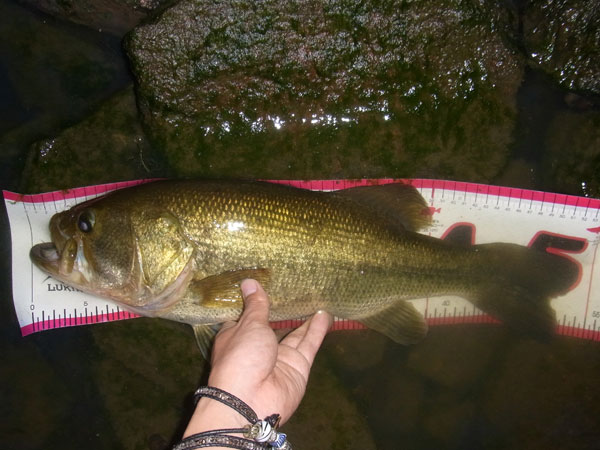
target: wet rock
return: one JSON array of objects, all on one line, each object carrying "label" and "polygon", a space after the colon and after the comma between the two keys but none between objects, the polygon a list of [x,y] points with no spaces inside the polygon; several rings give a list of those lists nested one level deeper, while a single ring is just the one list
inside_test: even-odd
[{"label": "wet rock", "polygon": [[116,95],[100,107],[98,111],[78,124],[64,130],[56,137],[39,141],[31,146],[25,171],[23,175],[23,190],[27,192],[40,192],[101,183],[142,178],[151,176],[152,154],[138,119],[133,90],[129,88]]},{"label": "wet rock", "polygon": [[553,183],[557,191],[593,197],[600,197],[600,113],[596,111],[582,112],[563,111],[557,115],[549,128],[545,143],[548,150],[546,155],[544,171],[549,183]]},{"label": "wet rock", "polygon": [[26,9],[11,2],[2,1],[0,5],[0,51],[3,57],[0,73],[3,109],[6,99],[19,107],[20,111],[4,123],[7,129],[0,128],[3,132],[42,114],[61,116],[71,121],[88,110],[90,104],[98,103],[108,92],[119,90],[122,80],[121,75],[126,72],[126,63],[120,55],[120,44],[114,37],[98,36],[88,30],[70,29],[50,21],[42,21]]},{"label": "wet rock", "polygon": [[523,12],[523,39],[530,63],[550,74],[565,88],[600,93],[600,3],[581,0],[544,0],[527,2]]},{"label": "wet rock", "polygon": [[287,2],[263,1],[260,8],[248,1],[214,3],[203,0],[183,0],[129,35],[126,46],[137,82],[139,101],[147,128],[157,147],[164,149],[171,166],[183,176],[222,175],[253,177],[327,177],[432,176],[484,181],[496,175],[505,161],[515,115],[514,96],[522,76],[521,58],[504,44],[503,37],[510,27],[511,17],[493,2],[415,1],[364,2],[335,0],[325,3],[301,0]]},{"label": "wet rock", "polygon": [[120,35],[124,34],[135,26],[152,12],[174,2],[176,0],[19,0],[20,2],[39,9],[44,12],[65,20],[84,25],[101,31],[105,31]]},{"label": "wet rock", "polygon": [[448,388],[458,392],[472,387],[474,383],[481,382],[484,373],[489,364],[493,361],[494,353],[504,338],[504,331],[498,327],[490,326],[479,327],[470,325],[464,326],[453,326],[447,327],[441,327],[430,330],[428,337],[412,349],[407,362],[407,367],[439,387]]},{"label": "wet rock", "polygon": [[[380,368],[389,370],[377,370],[367,373],[363,384],[356,387],[355,394],[367,416],[367,420],[378,448],[396,448],[398,442],[409,442],[414,445],[415,435],[420,435],[420,422],[423,415],[426,398],[425,386],[423,381],[406,370],[401,368],[388,369],[383,363]],[[415,448],[407,444],[404,448]]]},{"label": "wet rock", "polygon": [[191,396],[205,373],[206,366],[197,348],[191,328],[169,321],[153,319],[136,319],[93,327],[93,337],[102,354],[94,363],[95,381],[105,403],[106,411],[117,438],[124,448],[129,449],[155,447],[165,441],[173,443],[180,439],[193,411]]},{"label": "wet rock", "polygon": [[443,444],[442,448],[466,448],[460,446],[460,443],[465,441],[465,436],[471,431],[470,428],[476,413],[476,405],[471,401],[452,397],[446,402],[438,402],[430,413],[426,417],[424,421],[424,428],[430,436]]}]

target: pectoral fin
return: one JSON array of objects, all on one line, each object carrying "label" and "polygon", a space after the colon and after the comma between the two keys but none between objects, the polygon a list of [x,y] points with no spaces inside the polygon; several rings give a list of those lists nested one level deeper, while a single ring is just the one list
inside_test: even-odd
[{"label": "pectoral fin", "polygon": [[219,325],[206,325],[194,325],[192,326],[196,339],[199,348],[202,355],[206,361],[210,362],[210,354],[214,339],[215,336],[219,329]]},{"label": "pectoral fin", "polygon": [[379,332],[385,335],[397,343],[405,345],[412,344],[420,341],[427,334],[428,326],[420,313],[415,309],[413,305],[403,300],[399,300],[387,308],[375,314],[368,317],[359,319],[359,321],[369,328]]},{"label": "pectoral fin", "polygon": [[244,269],[224,272],[219,274],[192,281],[188,288],[188,295],[192,295],[198,300],[200,305],[209,308],[211,307],[218,308],[239,306],[241,310],[243,302],[241,294],[240,285],[243,280],[249,278],[253,278],[267,288],[270,280],[270,271],[267,269],[255,268],[253,269]]}]

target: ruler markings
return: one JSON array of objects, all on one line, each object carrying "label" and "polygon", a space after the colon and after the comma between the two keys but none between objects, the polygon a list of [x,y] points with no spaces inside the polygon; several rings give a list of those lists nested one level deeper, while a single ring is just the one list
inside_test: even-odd
[{"label": "ruler markings", "polygon": [[584,317],[584,325],[588,315],[588,310],[591,298],[594,271],[595,267],[596,259],[598,248],[598,243],[596,242],[593,254],[592,262],[591,265],[590,278],[586,295],[586,301]]}]

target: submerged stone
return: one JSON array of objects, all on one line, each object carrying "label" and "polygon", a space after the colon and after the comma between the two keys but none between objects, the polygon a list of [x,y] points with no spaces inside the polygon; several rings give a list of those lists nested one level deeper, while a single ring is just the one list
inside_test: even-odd
[{"label": "submerged stone", "polygon": [[[135,319],[92,327],[92,334],[101,354],[93,364],[94,378],[104,403],[104,407],[117,439],[125,449],[169,448],[180,439],[193,411],[192,395],[207,367],[197,347],[191,328],[175,322],[153,319]],[[160,442],[169,444],[158,448]]]},{"label": "submerged stone", "polygon": [[2,59],[0,66],[0,81],[1,115],[0,134],[43,115],[50,115],[58,122],[73,121],[89,111],[90,105],[96,104],[108,94],[122,88],[126,63],[120,56],[120,44],[113,36],[102,36],[78,27],[66,27],[51,20],[41,20],[25,8],[4,0],[0,5],[0,52]]},{"label": "submerged stone", "polygon": [[596,111],[564,111],[556,115],[546,137],[547,152],[544,163],[544,171],[548,184],[552,183],[556,191],[600,198],[600,113]]},{"label": "submerged stone", "polygon": [[523,35],[524,43],[530,62],[551,75],[565,88],[577,90],[586,90],[600,94],[600,3],[583,0],[545,0],[528,2],[523,13]]},{"label": "submerged stone", "polygon": [[0,374],[0,394],[2,398],[2,433],[0,439],[3,448],[35,449],[48,448],[47,444],[55,430],[69,420],[70,413],[67,407],[73,400],[70,396],[69,388],[53,369],[46,359],[44,354],[32,344],[22,345],[3,342],[0,360],[2,367]]},{"label": "submerged stone", "polygon": [[169,163],[179,174],[191,176],[222,175],[253,177],[330,177],[433,176],[485,181],[496,175],[505,161],[515,115],[514,97],[522,76],[521,58],[505,45],[502,38],[511,25],[509,14],[492,3],[447,1],[390,1],[367,3],[357,1],[333,0],[326,3],[302,0],[286,2],[265,1],[258,6],[249,1],[217,2],[202,0],[183,0],[146,24],[139,26],[129,35],[125,46],[132,62],[143,117],[155,145],[165,151]]},{"label": "submerged stone", "polygon": [[390,339],[379,333],[369,330],[365,330],[359,331],[353,330],[351,331],[337,331],[328,335],[327,358],[337,367],[343,367],[345,371],[351,372],[367,370],[381,363],[384,358],[384,353],[386,346]]},{"label": "submerged stone", "polygon": [[514,339],[505,350],[506,356],[497,367],[495,375],[488,380],[486,391],[481,394],[482,404],[481,416],[486,419],[490,428],[482,437],[480,448],[525,448],[530,449],[559,448],[563,450],[593,449],[597,447],[599,434],[596,419],[600,413],[600,395],[595,386],[600,365],[596,342],[574,339],[557,341],[550,345],[532,341]]},{"label": "submerged stone", "polygon": [[23,178],[22,189],[26,192],[43,192],[80,186],[148,177],[152,175],[150,150],[139,122],[132,88],[128,88],[107,101],[98,111],[78,124],[64,130],[56,137],[39,141],[31,146]]},{"label": "submerged stone", "polygon": [[[283,430],[294,447],[308,450],[327,449],[358,449],[369,450],[378,448],[375,442],[365,416],[361,412],[352,393],[345,389],[342,381],[326,363],[327,359],[317,357],[311,371],[306,393],[298,409],[291,420],[284,425]],[[324,347],[328,346],[326,341]]]},{"label": "submerged stone", "polygon": [[460,397],[447,396],[447,402],[433,402],[432,411],[426,415],[424,422],[424,427],[430,435],[443,444],[442,448],[469,448],[465,445],[468,440],[467,434],[472,431],[474,419],[477,413],[476,406],[473,401],[469,400],[461,401]]},{"label": "submerged stone", "polygon": [[492,362],[496,351],[502,344],[504,337],[504,331],[496,327],[468,325],[469,326],[451,326],[442,331],[442,327],[431,329],[427,339],[413,348],[407,360],[407,367],[415,371],[419,376],[429,380],[435,385],[459,393],[472,388],[474,383],[481,379],[483,375]]},{"label": "submerged stone", "polygon": [[27,4],[53,16],[102,31],[107,31],[119,35],[126,33],[152,12],[175,1],[173,0],[19,0],[23,3]]}]

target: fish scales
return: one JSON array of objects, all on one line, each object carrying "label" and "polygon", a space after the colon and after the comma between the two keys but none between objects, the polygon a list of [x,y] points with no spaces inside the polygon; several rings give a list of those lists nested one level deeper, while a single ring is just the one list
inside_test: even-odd
[{"label": "fish scales", "polygon": [[[185,233],[196,245],[197,272],[200,278],[240,267],[268,267],[273,275],[268,289],[274,305],[274,315],[284,318],[307,314],[319,308],[328,308],[334,313],[346,316],[359,317],[393,298],[410,298],[436,294],[436,281],[443,281],[442,289],[458,294],[465,290],[452,287],[457,268],[449,256],[437,258],[438,266],[423,263],[424,258],[435,257],[441,250],[431,251],[426,240],[409,239],[382,223],[375,220],[358,205],[324,194],[281,188],[274,194],[270,187],[239,184],[223,193],[220,185],[204,187],[207,193],[184,184],[172,194],[157,198],[180,220]],[[434,272],[440,273],[439,279],[428,282]],[[441,272],[445,267],[449,279],[443,280]],[[301,292],[302,302],[297,301]]]}]

